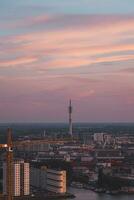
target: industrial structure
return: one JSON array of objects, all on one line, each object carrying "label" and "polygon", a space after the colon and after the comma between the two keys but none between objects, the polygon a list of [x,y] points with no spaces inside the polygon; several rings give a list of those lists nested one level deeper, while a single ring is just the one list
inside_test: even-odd
[{"label": "industrial structure", "polygon": [[13,200],[13,150],[12,135],[12,131],[9,127],[8,129],[8,133],[7,144],[0,144],[0,148],[5,148],[7,152],[6,159],[6,163],[7,167],[6,168],[6,188],[7,192],[6,197],[7,200]]},{"label": "industrial structure", "polygon": [[69,112],[69,134],[72,138],[72,133],[73,135],[72,130],[72,104],[70,99],[68,110]]}]

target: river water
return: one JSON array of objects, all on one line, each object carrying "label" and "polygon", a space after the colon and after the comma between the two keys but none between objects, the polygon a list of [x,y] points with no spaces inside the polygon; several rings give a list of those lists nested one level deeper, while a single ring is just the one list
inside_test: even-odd
[{"label": "river water", "polygon": [[115,195],[103,194],[99,194],[89,190],[79,189],[70,188],[69,191],[69,192],[74,194],[77,197],[73,200],[134,200],[134,195]]}]

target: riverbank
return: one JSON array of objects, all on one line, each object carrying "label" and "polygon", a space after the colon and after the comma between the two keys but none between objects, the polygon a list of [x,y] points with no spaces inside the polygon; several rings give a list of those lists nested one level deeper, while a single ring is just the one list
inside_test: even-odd
[{"label": "riverbank", "polygon": [[[46,194],[36,195],[32,196],[34,195],[28,196],[18,197],[14,197],[14,200],[52,200],[67,199],[71,199],[75,198],[75,195],[70,193],[60,194],[54,194],[50,193],[52,194]],[[0,200],[6,200],[6,197],[2,196],[0,196]]]},{"label": "riverbank", "polygon": [[99,188],[96,186],[91,185],[87,184],[83,184],[79,182],[72,182],[71,186],[72,188],[81,189],[89,190],[93,191],[97,193],[105,193],[111,195],[126,194],[130,195],[134,195],[134,188],[132,187],[126,187],[119,189],[116,190],[107,188]]},{"label": "riverbank", "polygon": [[[134,199],[134,195],[123,194],[115,195],[111,195],[104,193],[98,193],[90,190],[84,189],[69,188],[69,192],[75,195],[77,197],[74,199],[79,200],[132,200]],[[70,199],[65,199],[68,200]]]}]

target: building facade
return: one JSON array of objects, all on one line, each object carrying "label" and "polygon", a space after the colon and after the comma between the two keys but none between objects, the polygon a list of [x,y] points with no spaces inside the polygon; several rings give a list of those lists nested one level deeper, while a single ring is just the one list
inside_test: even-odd
[{"label": "building facade", "polygon": [[48,169],[47,172],[47,190],[52,192],[59,193],[66,193],[66,171],[60,171]]},{"label": "building facade", "polygon": [[94,137],[94,142],[101,143],[105,142],[104,141],[104,133],[94,133],[93,139]]},{"label": "building facade", "polygon": [[61,194],[66,193],[66,171],[62,171],[49,169],[41,168],[32,167],[30,171],[31,173],[31,186],[42,189],[45,189],[51,192],[57,193]]},{"label": "building facade", "polygon": [[42,168],[40,169],[41,168],[31,167],[30,172],[30,178],[31,176],[30,181],[30,185],[34,187],[42,189],[46,189],[46,170]]},{"label": "building facade", "polygon": [[[12,182],[13,186],[13,192],[14,196],[20,196],[29,195],[30,193],[30,172],[29,163],[27,163],[22,160],[20,161],[14,161],[13,166],[13,180],[12,178],[13,184]],[[7,165],[4,161],[3,166],[3,194],[6,195],[7,193]]]}]

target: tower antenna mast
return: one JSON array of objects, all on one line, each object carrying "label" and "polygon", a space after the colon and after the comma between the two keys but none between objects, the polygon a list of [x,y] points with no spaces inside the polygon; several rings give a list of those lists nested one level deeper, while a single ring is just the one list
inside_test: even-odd
[{"label": "tower antenna mast", "polygon": [[69,134],[72,138],[72,133],[73,135],[72,130],[72,103],[70,98],[68,110],[69,112]]}]

